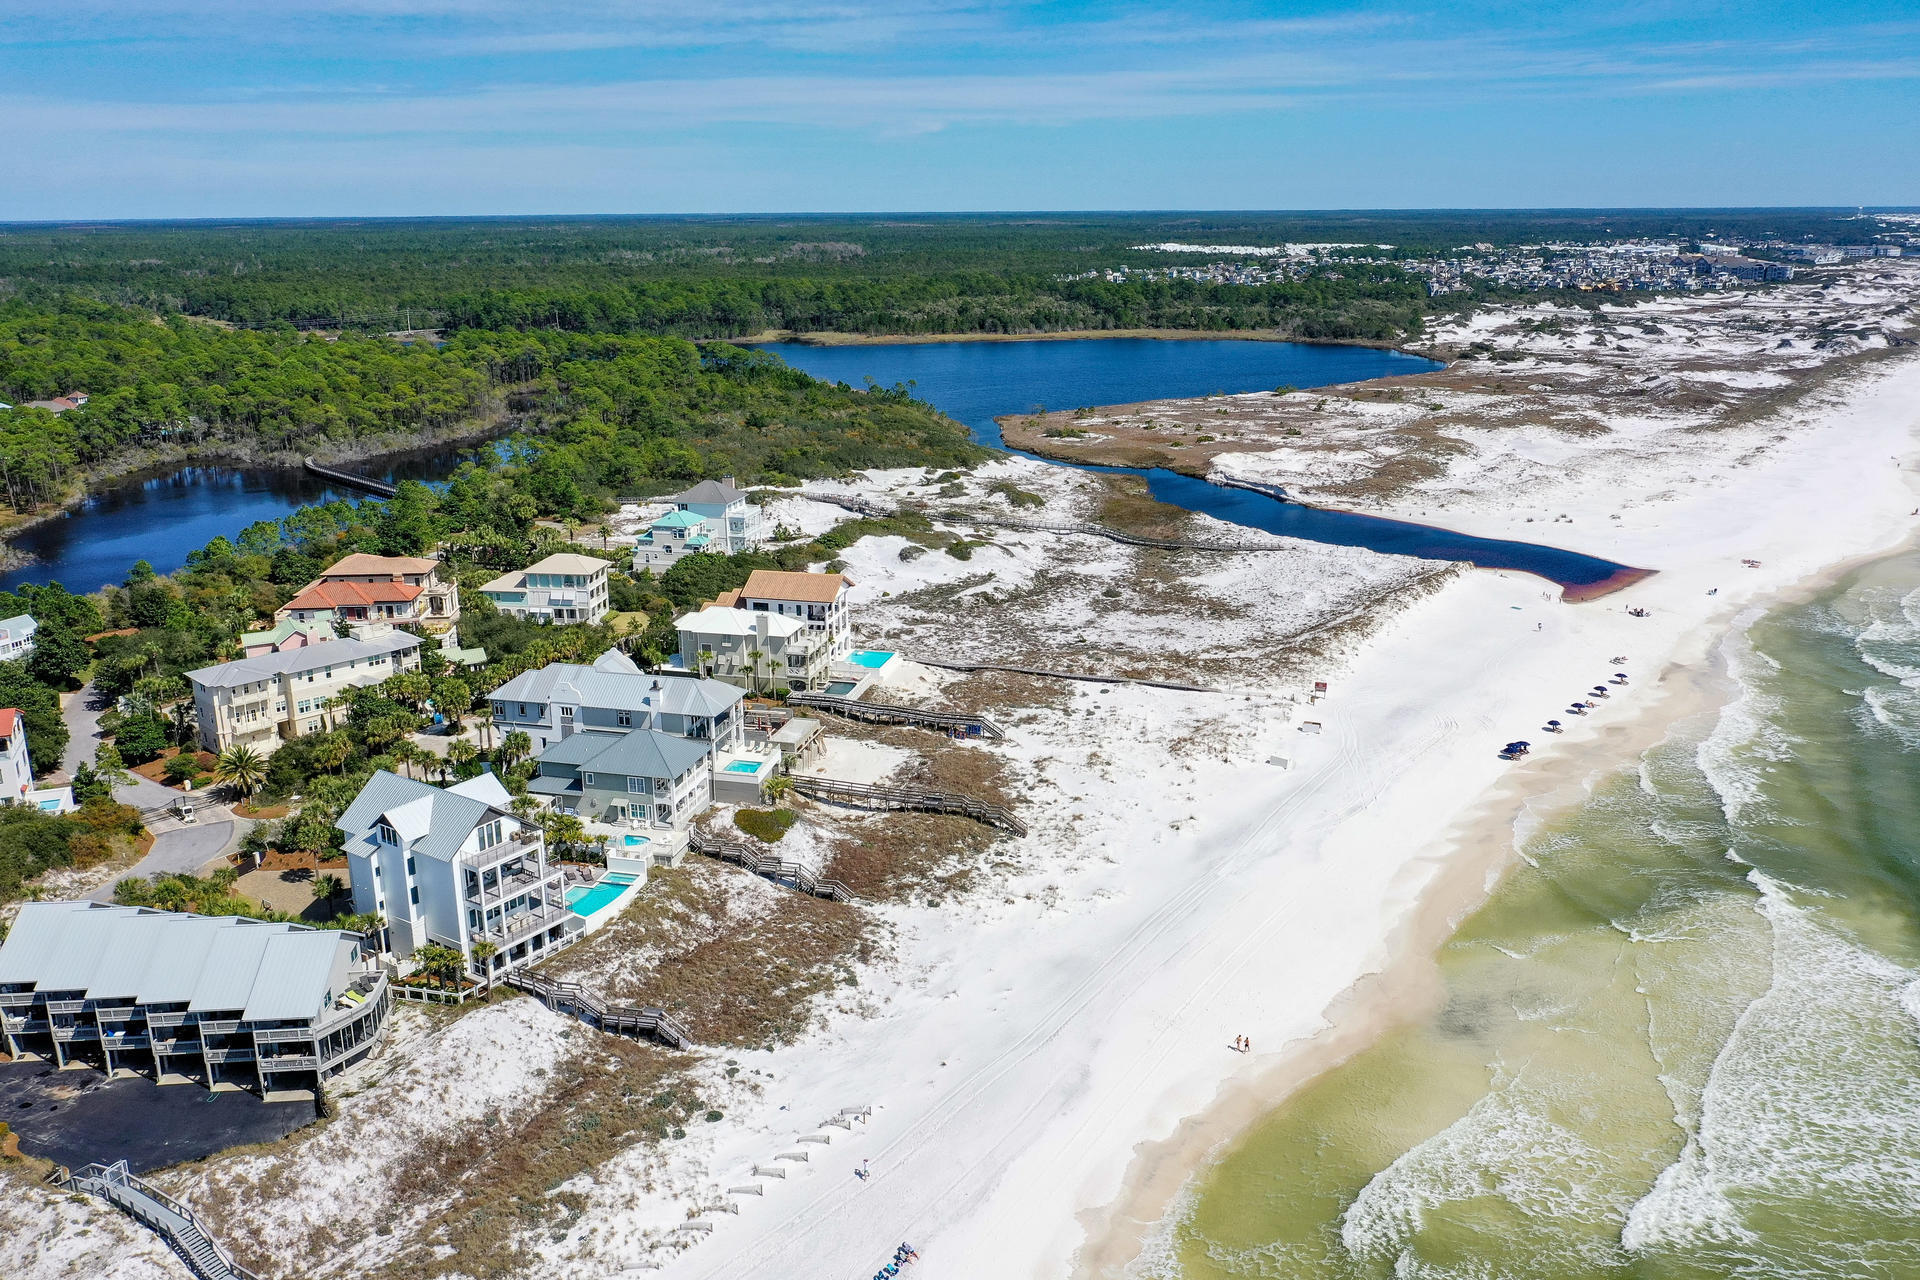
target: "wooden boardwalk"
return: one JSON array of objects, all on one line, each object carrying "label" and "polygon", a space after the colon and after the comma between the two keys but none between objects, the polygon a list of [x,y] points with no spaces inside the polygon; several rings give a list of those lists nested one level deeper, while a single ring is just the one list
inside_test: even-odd
[{"label": "wooden boardwalk", "polygon": [[720,840],[692,828],[689,832],[689,847],[695,852],[740,866],[755,874],[813,896],[845,903],[858,901],[852,891],[841,881],[821,877],[802,863],[781,860],[773,855],[760,853],[757,849],[743,842]]},{"label": "wooden boardwalk", "polygon": [[383,498],[393,498],[398,489],[393,485],[354,473],[322,465],[309,455],[303,458],[304,468],[309,472],[340,484],[367,492]]},{"label": "wooden boardwalk", "polygon": [[790,774],[793,791],[813,799],[855,807],[951,814],[968,817],[985,825],[1023,836],[1028,832],[1027,826],[1004,807],[957,794],[852,782]]},{"label": "wooden boardwalk", "polygon": [[887,724],[901,724],[932,729],[957,736],[976,736],[999,740],[1006,736],[1003,728],[983,715],[869,702],[812,691],[790,692],[786,702],[868,722]]},{"label": "wooden boardwalk", "polygon": [[571,1015],[603,1032],[635,1038],[650,1038],[677,1049],[691,1048],[694,1042],[688,1030],[664,1010],[653,1007],[614,1005],[590,994],[579,984],[548,979],[516,970],[509,973],[504,980],[505,985],[533,996],[553,1011]]},{"label": "wooden boardwalk", "polygon": [[1202,685],[1151,678],[1099,673],[1079,673],[997,663],[973,663],[923,658],[914,658],[923,665],[964,672],[999,672],[1055,679],[1110,684],[1135,684],[1188,692],[1217,693],[1226,691]]},{"label": "wooden boardwalk", "polygon": [[62,1169],[55,1179],[68,1189],[91,1194],[107,1201],[161,1236],[199,1280],[260,1280],[256,1274],[239,1264],[204,1228],[191,1209],[130,1173],[124,1160],[109,1165],[91,1164],[69,1175]]}]

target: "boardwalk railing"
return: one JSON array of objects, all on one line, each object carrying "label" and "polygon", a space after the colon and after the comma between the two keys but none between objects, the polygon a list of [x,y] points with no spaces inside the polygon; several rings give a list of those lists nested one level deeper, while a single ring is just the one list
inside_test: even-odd
[{"label": "boardwalk railing", "polygon": [[652,1038],[677,1049],[691,1048],[694,1042],[689,1031],[664,1010],[653,1007],[615,1005],[602,1000],[575,983],[552,980],[515,970],[506,975],[505,985],[533,996],[553,1011],[571,1015],[603,1032],[637,1038]]},{"label": "boardwalk railing", "polygon": [[953,661],[929,658],[917,658],[922,665],[969,673],[992,672],[1027,675],[1044,678],[1107,684],[1134,684],[1190,692],[1208,693],[1221,691],[1208,686],[1179,681],[1105,673],[1071,672],[1017,665]]},{"label": "boardwalk railing", "polygon": [[65,1188],[90,1193],[107,1201],[157,1233],[201,1280],[259,1280],[257,1274],[235,1263],[231,1255],[214,1240],[190,1209],[130,1173],[124,1160],[108,1165],[93,1163],[65,1177]]},{"label": "boardwalk railing", "polygon": [[1019,835],[1027,835],[1028,827],[1004,807],[957,794],[852,782],[791,774],[792,789],[796,792],[817,800],[859,807],[952,814],[968,817],[983,824]]},{"label": "boardwalk railing", "polygon": [[799,862],[783,861],[774,856],[762,853],[744,842],[727,841],[706,835],[695,829],[689,831],[689,846],[694,852],[738,865],[755,874],[813,896],[840,902],[856,902],[856,896],[842,881],[821,878],[813,869]]},{"label": "boardwalk railing", "polygon": [[1005,739],[1005,732],[999,725],[982,715],[868,702],[816,692],[805,691],[789,693],[788,702],[855,719],[876,723],[913,725],[961,735],[974,735],[994,739]]},{"label": "boardwalk railing", "polygon": [[364,476],[320,464],[309,455],[303,458],[304,467],[309,472],[335,482],[383,497],[390,498],[396,496],[397,490],[395,486]]}]

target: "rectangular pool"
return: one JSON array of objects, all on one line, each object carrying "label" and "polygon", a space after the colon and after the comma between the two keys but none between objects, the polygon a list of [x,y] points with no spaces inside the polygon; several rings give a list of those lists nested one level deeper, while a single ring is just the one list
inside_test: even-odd
[{"label": "rectangular pool", "polygon": [[757,774],[765,767],[765,763],[747,760],[737,760],[729,763],[724,767],[723,772],[738,774]]},{"label": "rectangular pool", "polygon": [[856,665],[870,669],[878,669],[884,666],[897,655],[891,651],[879,651],[853,650],[849,656],[849,661]]},{"label": "rectangular pool", "polygon": [[850,681],[841,681],[828,684],[824,692],[830,696],[843,697],[850,695],[856,685]]},{"label": "rectangular pool", "polygon": [[610,873],[592,886],[575,886],[566,890],[566,898],[570,911],[584,918],[606,909],[635,882],[636,876],[623,873]]}]

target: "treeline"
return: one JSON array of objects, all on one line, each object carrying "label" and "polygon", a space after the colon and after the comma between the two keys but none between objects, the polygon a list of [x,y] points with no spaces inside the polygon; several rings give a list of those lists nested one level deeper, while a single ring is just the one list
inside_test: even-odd
[{"label": "treeline", "polygon": [[[362,440],[477,424],[511,399],[520,428],[541,440],[516,452],[521,497],[547,514],[585,516],[599,511],[608,497],[725,472],[748,478],[800,478],[874,466],[959,464],[981,456],[958,425],[900,394],[858,392],[816,381],[763,354],[669,338],[468,330],[443,346],[406,345],[378,335],[315,336],[290,330],[234,331],[177,316],[163,318],[91,301],[73,300],[54,310],[17,301],[0,306],[0,399],[16,406],[0,413],[0,479],[15,510],[70,496],[92,469],[144,447],[230,441],[251,457],[321,453]],[[58,414],[24,405],[74,389],[90,393],[86,405]]]}]

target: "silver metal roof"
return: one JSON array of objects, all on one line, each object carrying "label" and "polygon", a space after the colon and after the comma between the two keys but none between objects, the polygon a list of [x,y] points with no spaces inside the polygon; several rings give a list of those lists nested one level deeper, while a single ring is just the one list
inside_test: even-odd
[{"label": "silver metal roof", "polygon": [[397,631],[392,634],[365,640],[351,638],[331,640],[321,643],[216,665],[188,672],[188,679],[205,687],[228,687],[274,678],[287,674],[337,666],[419,647],[419,636]]},{"label": "silver metal roof", "polygon": [[488,774],[445,789],[383,770],[373,775],[334,825],[347,834],[347,851],[365,855],[374,848],[368,836],[378,819],[386,815],[412,853],[450,862],[477,825],[501,815],[518,822],[502,804],[489,802],[484,796],[504,797],[504,790],[495,778],[483,783]]},{"label": "silver metal roof", "polygon": [[679,715],[718,716],[742,701],[745,695],[741,689],[716,680],[683,676],[653,675],[595,666],[555,663],[517,676],[489,695],[493,701],[548,704],[557,703],[596,708]]},{"label": "silver metal roof", "polygon": [[350,962],[357,944],[349,933],[232,917],[206,917],[84,902],[36,902],[24,904],[6,941],[0,944],[0,984],[21,984],[47,991],[79,991],[88,999],[133,999],[143,1004],[186,1003],[192,1011],[235,1012],[248,1021],[295,1021],[319,1016],[330,1002],[335,971]]}]

